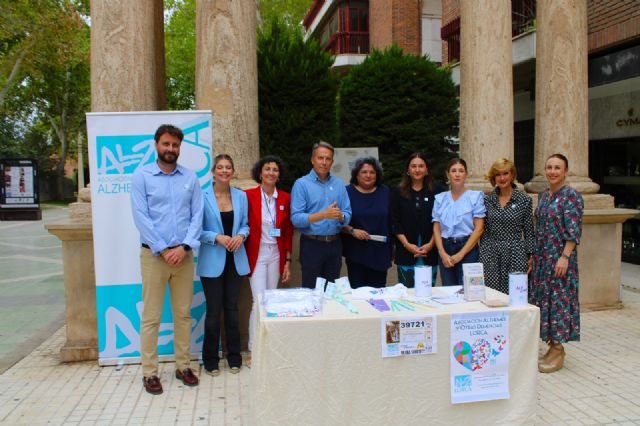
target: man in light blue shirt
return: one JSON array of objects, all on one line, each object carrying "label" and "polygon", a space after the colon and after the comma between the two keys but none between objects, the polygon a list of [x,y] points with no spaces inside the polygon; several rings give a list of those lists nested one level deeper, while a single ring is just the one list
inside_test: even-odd
[{"label": "man in light blue shirt", "polygon": [[200,247],[199,237],[202,229],[203,203],[199,182],[195,173],[177,163],[184,133],[173,125],[162,125],[157,130],[154,137],[158,160],[134,171],[131,198],[134,222],[140,233],[143,310],[140,329],[143,382],[146,391],[152,394],[159,394],[163,391],[158,374],[158,335],[167,283],[169,283],[172,311],[174,322],[174,349],[176,365],[176,377],[188,386],[197,386],[198,379],[190,368],[191,319],[190,313],[193,291],[194,265],[193,250]]},{"label": "man in light blue shirt", "polygon": [[317,276],[332,281],[339,277],[342,260],[342,243],[339,235],[341,227],[349,223],[351,216],[351,207],[344,183],[339,179],[330,175],[330,170],[333,163],[334,147],[327,142],[321,141],[313,145],[311,160],[313,168],[309,174],[296,180],[291,193],[291,219],[294,226],[301,231],[300,248],[300,259],[302,270],[302,286],[308,288],[314,288]]}]

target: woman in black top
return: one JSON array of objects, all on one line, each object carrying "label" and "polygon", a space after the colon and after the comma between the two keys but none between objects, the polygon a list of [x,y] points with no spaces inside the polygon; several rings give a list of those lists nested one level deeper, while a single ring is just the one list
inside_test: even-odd
[{"label": "woman in black top", "polygon": [[412,153],[405,164],[405,171],[400,184],[394,191],[392,195],[391,208],[392,233],[396,236],[395,243],[395,261],[398,271],[398,281],[409,287],[414,287],[414,266],[419,265],[432,265],[433,283],[435,283],[438,259],[433,237],[432,212],[436,194],[446,190],[431,178],[426,157],[420,153]]}]

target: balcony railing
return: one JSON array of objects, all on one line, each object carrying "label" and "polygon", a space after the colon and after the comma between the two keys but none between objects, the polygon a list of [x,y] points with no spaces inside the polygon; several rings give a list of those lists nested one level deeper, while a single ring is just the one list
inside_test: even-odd
[{"label": "balcony railing", "polygon": [[[529,31],[536,27],[536,0],[512,0],[511,4],[512,16],[512,38],[518,35]],[[448,52],[448,58],[447,62],[454,62],[460,60],[460,16],[445,25],[441,28],[441,39],[447,42]]]},{"label": "balcony railing", "polygon": [[345,54],[369,54],[369,32],[339,32],[332,35],[331,37],[324,47],[325,50],[330,52],[334,55]]}]

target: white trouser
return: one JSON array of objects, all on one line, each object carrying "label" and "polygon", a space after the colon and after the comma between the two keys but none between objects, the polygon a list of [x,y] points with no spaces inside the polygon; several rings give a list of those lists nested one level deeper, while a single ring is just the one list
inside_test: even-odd
[{"label": "white trouser", "polygon": [[254,270],[250,278],[250,284],[252,292],[252,298],[253,302],[249,322],[249,340],[248,347],[250,352],[252,350],[254,327],[254,314],[255,302],[258,296],[266,289],[273,289],[277,288],[280,275],[280,258],[277,244],[266,244],[261,241],[257,261]]}]

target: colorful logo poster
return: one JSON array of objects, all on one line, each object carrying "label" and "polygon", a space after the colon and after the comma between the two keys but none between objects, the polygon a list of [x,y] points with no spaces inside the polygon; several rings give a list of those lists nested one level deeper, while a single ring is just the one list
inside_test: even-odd
[{"label": "colorful logo poster", "polygon": [[451,368],[451,400],[453,404],[509,398],[509,382],[508,378],[509,364],[509,328],[508,313],[504,311],[453,314],[451,320],[450,364]]},{"label": "colorful logo poster", "polygon": [[[140,340],[139,333],[141,314],[143,309],[140,264],[140,243],[138,231],[133,222],[130,195],[133,174],[135,170],[156,160],[154,133],[161,124],[172,124],[182,129],[184,136],[178,162],[195,172],[203,189],[211,185],[212,116],[210,111],[170,111],[166,112],[94,113],[87,114],[91,187],[99,349],[99,364],[106,365],[123,361],[128,363],[139,362],[140,354]],[[199,278],[194,276],[194,295],[191,308],[192,324],[191,350],[193,354],[201,352],[204,331],[205,300]],[[164,358],[173,356],[173,324],[168,290],[167,290],[159,333],[159,355]]]}]

